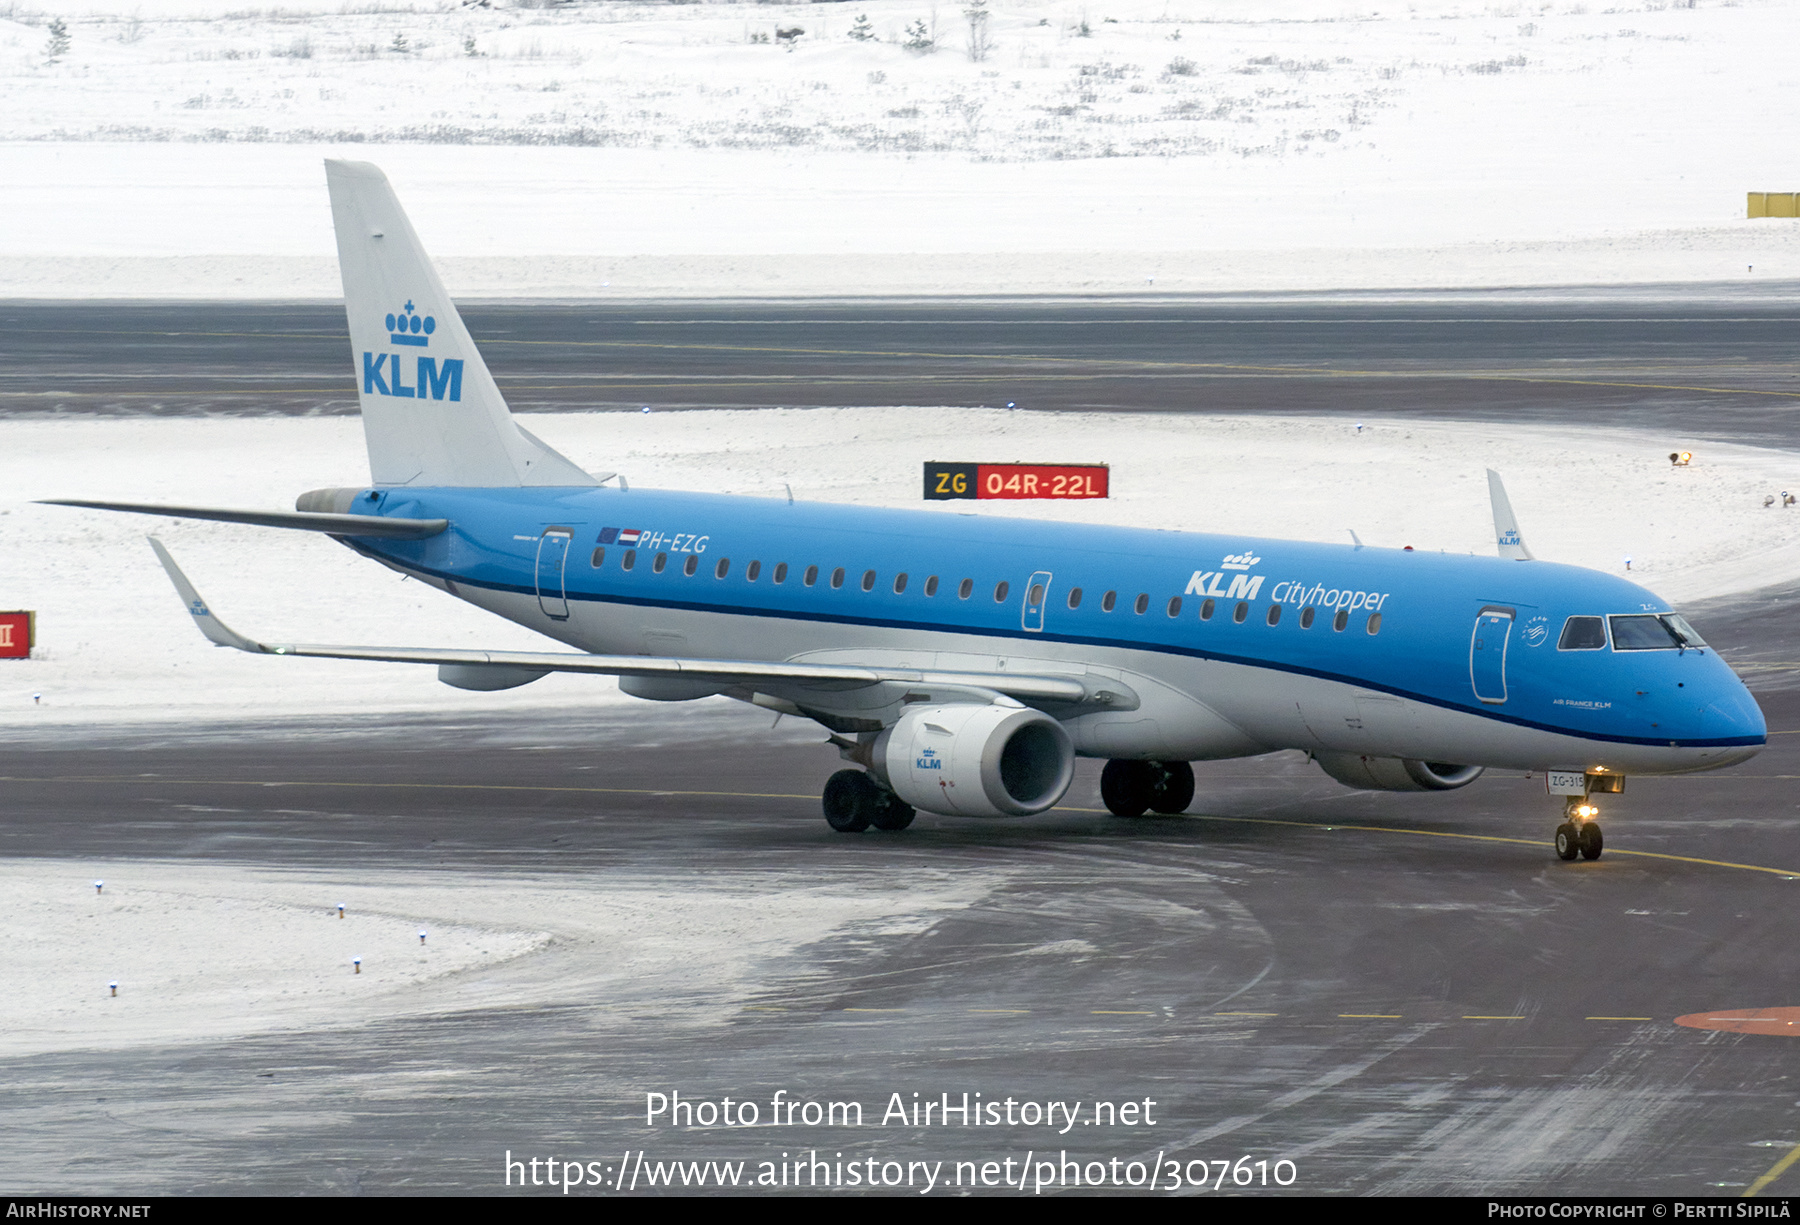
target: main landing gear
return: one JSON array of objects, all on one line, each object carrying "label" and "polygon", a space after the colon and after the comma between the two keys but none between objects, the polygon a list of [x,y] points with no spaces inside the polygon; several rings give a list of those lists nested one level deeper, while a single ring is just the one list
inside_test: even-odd
[{"label": "main landing gear", "polygon": [[1159,762],[1115,759],[1108,761],[1102,772],[1101,793],[1107,809],[1118,817],[1138,817],[1149,811],[1169,815],[1184,812],[1193,799],[1195,784],[1193,772],[1188,762]]},{"label": "main landing gear", "polygon": [[890,791],[883,788],[862,770],[846,769],[837,772],[828,780],[823,793],[823,807],[825,818],[832,829],[844,833],[861,832],[872,826],[876,829],[894,831],[906,829],[914,820],[915,810]]},{"label": "main landing gear", "polygon": [[1591,861],[1599,858],[1603,849],[1603,834],[1597,820],[1599,809],[1584,798],[1570,796],[1565,807],[1565,821],[1556,828],[1555,844],[1558,857],[1565,861],[1572,861],[1579,857]]}]

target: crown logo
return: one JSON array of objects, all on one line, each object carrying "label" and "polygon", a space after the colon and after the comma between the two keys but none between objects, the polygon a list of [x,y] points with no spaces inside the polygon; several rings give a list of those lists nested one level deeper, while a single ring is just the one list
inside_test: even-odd
[{"label": "crown logo", "polygon": [[1228,570],[1246,570],[1263,560],[1249,551],[1236,555],[1226,555],[1221,562],[1221,568]]},{"label": "crown logo", "polygon": [[393,344],[421,347],[428,346],[430,336],[436,329],[435,318],[427,315],[422,317],[416,313],[413,302],[409,300],[405,305],[402,313],[385,315],[385,324]]}]

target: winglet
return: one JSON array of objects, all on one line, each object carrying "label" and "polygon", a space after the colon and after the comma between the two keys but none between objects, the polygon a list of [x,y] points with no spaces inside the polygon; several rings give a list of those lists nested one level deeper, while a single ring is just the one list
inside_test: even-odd
[{"label": "winglet", "polygon": [[1487,469],[1486,473],[1489,486],[1498,555],[1503,559],[1520,560],[1534,560],[1534,556],[1524,542],[1501,478],[1493,469]]},{"label": "winglet", "polygon": [[204,635],[215,644],[253,653],[270,653],[262,644],[237,634],[211,613],[205,602],[178,566],[168,551],[156,537],[150,536],[148,540],[190,613]]}]

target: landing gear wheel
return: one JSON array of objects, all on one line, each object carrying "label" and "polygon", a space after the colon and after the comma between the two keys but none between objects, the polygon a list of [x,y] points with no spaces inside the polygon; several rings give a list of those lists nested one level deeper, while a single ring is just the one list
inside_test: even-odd
[{"label": "landing gear wheel", "polygon": [[905,829],[914,821],[915,810],[891,792],[881,792],[881,801],[872,815],[872,824],[877,829],[885,831],[896,831]]},{"label": "landing gear wheel", "polygon": [[1157,772],[1150,762],[1114,759],[1108,761],[1103,770],[1101,781],[1102,799],[1109,812],[1116,816],[1131,818],[1140,816],[1150,809],[1155,799]]},{"label": "landing gear wheel", "polygon": [[1588,821],[1580,827],[1578,835],[1579,850],[1582,858],[1591,861],[1600,858],[1603,848],[1603,835],[1600,827],[1596,822]]},{"label": "landing gear wheel", "polygon": [[1556,851],[1560,860],[1569,861],[1576,859],[1580,852],[1579,845],[1579,834],[1573,824],[1566,821],[1557,827],[1555,834]]},{"label": "landing gear wheel", "polygon": [[1189,763],[1182,761],[1151,763],[1155,770],[1155,780],[1150,808],[1158,814],[1171,815],[1185,812],[1193,798],[1195,787],[1194,774]]},{"label": "landing gear wheel", "polygon": [[858,770],[845,769],[837,772],[828,780],[823,793],[823,811],[828,824],[836,831],[846,833],[861,832],[869,827],[881,807],[882,792],[868,775]]}]

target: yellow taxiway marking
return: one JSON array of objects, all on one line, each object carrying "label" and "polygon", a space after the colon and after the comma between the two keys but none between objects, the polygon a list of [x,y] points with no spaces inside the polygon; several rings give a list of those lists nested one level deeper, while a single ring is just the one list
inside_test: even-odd
[{"label": "yellow taxiway marking", "polygon": [[1460,1019],[1469,1020],[1500,1020],[1507,1021],[1528,1019],[1520,1015],[1465,1015]]},{"label": "yellow taxiway marking", "polygon": [[1611,1021],[1653,1021],[1657,1018],[1637,1016],[1630,1017],[1626,1016],[1591,1016],[1583,1019],[1590,1021],[1606,1022]]},{"label": "yellow taxiway marking", "polygon": [[[190,785],[316,788],[383,789],[630,795],[709,798],[749,798],[815,801],[813,794],[765,793],[657,788],[614,788],[589,786],[369,781],[201,779],[158,776],[128,775],[124,776],[0,776],[0,782],[39,783],[115,782]],[[1268,818],[1230,817],[1202,814],[1183,814],[1183,819],[1267,825],[1330,831],[1340,830],[1433,837],[1539,847],[1553,845],[1538,839],[1366,825],[1347,822],[1311,822]],[[1639,857],[1766,873],[1789,878],[1800,877],[1800,869],[1785,869],[1689,856],[1614,848],[1609,855]],[[1099,814],[1107,810],[1063,805],[1056,810]]]},{"label": "yellow taxiway marking", "polygon": [[1743,1193],[1743,1197],[1753,1197],[1787,1171],[1800,1157],[1800,1145],[1797,1145],[1764,1174],[1754,1181]]},{"label": "yellow taxiway marking", "polygon": [[1250,1017],[1276,1017],[1282,1014],[1271,1012],[1216,1012],[1212,1015],[1219,1016]]},{"label": "yellow taxiway marking", "polygon": [[[1229,817],[1200,814],[1184,814],[1183,819],[1293,827],[1329,831],[1344,830],[1358,832],[1387,833],[1542,847],[1554,845],[1543,840],[1489,835],[1366,825],[1344,822],[1310,822],[1267,818]],[[1628,856],[1691,863],[1733,869],[1767,873],[1784,877],[1800,877],[1800,869],[1786,869],[1662,853],[1609,848],[1606,853],[1615,856]],[[1069,810],[1098,813],[1106,810],[1081,808]]]},{"label": "yellow taxiway marking", "polygon": [[1338,1014],[1339,1019],[1403,1019],[1402,1014]]},{"label": "yellow taxiway marking", "polygon": [[1136,1016],[1140,1015],[1149,1016],[1157,1015],[1154,1011],[1134,1010],[1090,1010],[1090,1015],[1127,1015]]}]

